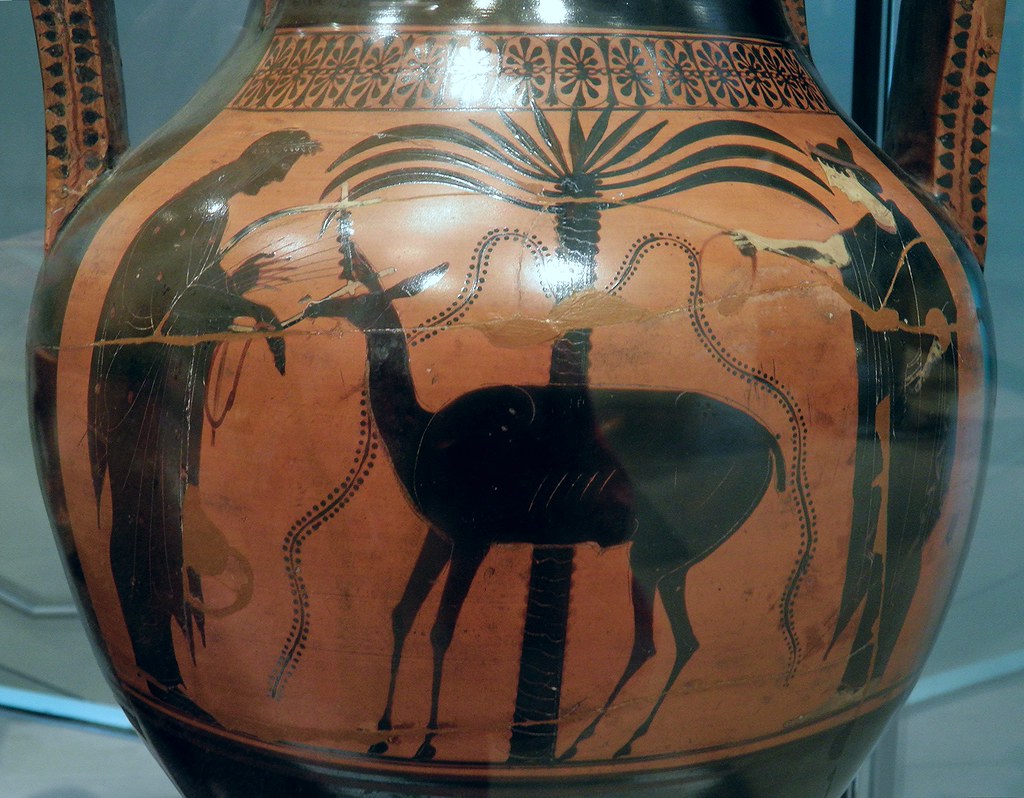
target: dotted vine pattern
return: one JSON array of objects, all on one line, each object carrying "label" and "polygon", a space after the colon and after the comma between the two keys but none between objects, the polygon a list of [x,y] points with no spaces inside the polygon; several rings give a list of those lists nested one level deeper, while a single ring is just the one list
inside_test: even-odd
[{"label": "dotted vine pattern", "polygon": [[[950,68],[943,79],[946,90],[939,98],[940,105],[938,142],[942,151],[937,156],[936,184],[940,201],[963,212],[973,234],[973,245],[976,252],[983,252],[987,241],[987,186],[983,179],[987,163],[983,155],[989,148],[991,136],[991,102],[995,84],[997,50],[986,47],[979,36],[971,36],[974,15],[982,12],[965,3],[966,12],[955,18],[949,58]],[[954,196],[956,189],[967,195]]]},{"label": "dotted vine pattern", "polygon": [[395,34],[348,30],[305,28],[300,32],[279,30],[261,64],[231,104],[232,109],[254,111],[280,110],[483,109],[527,109],[537,106],[555,110],[604,107],[681,109],[714,108],[830,113],[827,101],[790,47],[762,41],[692,35],[647,33],[610,36],[595,32],[572,34],[541,34],[534,32],[451,32],[405,30]]},{"label": "dotted vine pattern", "polygon": [[358,444],[348,472],[335,488],[292,524],[282,546],[284,566],[290,583],[293,608],[291,628],[269,681],[269,693],[272,698],[281,698],[287,683],[297,668],[307,646],[310,624],[310,598],[302,570],[302,550],[305,543],[325,524],[331,521],[348,505],[367,479],[377,460],[380,446],[379,437],[368,406],[368,395],[364,390],[360,403],[360,423]]},{"label": "dotted vine pattern", "polygon": [[622,261],[620,267],[603,291],[610,295],[618,294],[625,287],[635,274],[639,264],[643,259],[643,244],[649,239],[645,237],[638,240],[631,248]]},{"label": "dotted vine pattern", "polygon": [[[281,698],[288,682],[297,669],[308,642],[311,617],[310,595],[302,572],[302,548],[317,531],[334,518],[348,505],[370,475],[379,454],[380,442],[368,402],[368,396],[365,389],[360,404],[360,433],[352,466],[344,479],[323,498],[292,524],[283,542],[284,566],[290,584],[293,606],[291,627],[269,681],[269,693],[272,698]],[[473,260],[460,293],[449,306],[414,329],[408,336],[410,345],[414,346],[457,324],[466,314],[483,288],[493,251],[500,243],[516,240],[542,262],[549,251],[537,237],[509,228],[495,228],[488,232],[474,249]]]},{"label": "dotted vine pattern", "polygon": [[[780,626],[785,634],[790,654],[787,681],[792,678],[803,654],[794,621],[794,606],[801,584],[816,550],[816,516],[809,490],[805,450],[807,423],[795,400],[776,377],[742,362],[728,351],[714,333],[705,314],[699,257],[690,242],[669,233],[646,234],[634,243],[604,292],[615,295],[625,288],[649,252],[665,246],[682,250],[690,263],[691,326],[704,347],[730,374],[765,392],[781,406],[789,418],[793,459],[788,468],[793,501],[800,521],[801,537],[800,551],[780,603]],[[291,585],[293,607],[291,628],[269,681],[269,696],[280,699],[291,676],[295,674],[308,642],[311,616],[310,597],[302,571],[302,547],[325,524],[335,518],[361,488],[376,463],[380,447],[379,437],[373,421],[365,389],[360,402],[360,434],[351,468],[345,478],[319,502],[293,523],[282,544],[285,570]],[[444,310],[430,318],[408,335],[412,347],[456,325],[466,314],[485,285],[492,254],[500,244],[516,240],[542,265],[551,251],[535,236],[508,227],[491,229],[475,247],[472,263],[458,297]]]},{"label": "dotted vine pattern", "polygon": [[[456,298],[442,311],[426,320],[408,335],[408,340],[413,347],[451,328],[463,319],[484,287],[494,250],[504,242],[515,241],[528,251],[543,268],[551,251],[535,236],[516,229],[505,227],[491,229],[475,247],[471,266],[467,273],[463,286]],[[543,286],[545,295],[551,296],[549,289]]]},{"label": "dotted vine pattern", "polygon": [[802,582],[814,557],[817,541],[817,518],[810,492],[806,461],[807,422],[796,401],[788,390],[775,376],[745,363],[729,352],[712,328],[705,313],[700,257],[689,241],[671,234],[657,233],[643,236],[634,243],[611,290],[620,290],[650,252],[663,247],[677,248],[685,254],[690,264],[690,289],[691,325],[704,348],[729,374],[766,393],[783,409],[789,421],[792,459],[788,467],[790,492],[801,531],[799,551],[780,602],[779,623],[786,638],[789,654],[786,682],[791,681],[802,658],[802,646],[795,626],[794,607]]}]

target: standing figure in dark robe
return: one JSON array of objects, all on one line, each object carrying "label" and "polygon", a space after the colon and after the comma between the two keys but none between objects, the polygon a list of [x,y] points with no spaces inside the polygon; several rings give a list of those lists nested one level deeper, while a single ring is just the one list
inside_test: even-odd
[{"label": "standing figure in dark robe", "polygon": [[826,657],[860,609],[860,618],[839,689],[857,691],[884,674],[907,616],[919,580],[923,546],[936,525],[949,484],[955,444],[958,394],[956,312],[951,290],[937,260],[912,223],[891,200],[884,199],[880,185],[854,161],[848,142],[839,139],[836,145],[821,144],[811,152],[832,187],[869,211],[857,224],[824,242],[769,240],[750,233],[733,233],[733,239],[745,254],[765,251],[797,258],[827,270],[837,269],[842,283],[829,274],[836,291],[849,306],[858,377],[858,423],[852,496],[853,512],[846,574],[838,619]]},{"label": "standing figure in dark robe", "polygon": [[[256,195],[265,186],[283,179],[301,156],[319,151],[319,146],[304,131],[284,130],[261,137],[232,162],[203,177],[172,198],[148,218],[128,248],[115,273],[101,313],[91,367],[88,412],[88,443],[97,508],[109,483],[112,518],[110,550],[112,572],[136,662],[153,695],[192,710],[182,690],[182,677],[175,651],[172,624],[180,628],[194,659],[197,634],[205,640],[200,578],[183,563],[183,517],[198,534],[220,534],[204,512],[199,495],[201,450],[207,383],[219,336],[239,328],[271,332],[281,327],[272,309],[242,296],[256,285],[265,254],[255,256],[230,275],[221,266],[221,247],[229,217],[229,199],[238,194]],[[277,371],[285,373],[285,345],[282,337],[266,336]]]}]

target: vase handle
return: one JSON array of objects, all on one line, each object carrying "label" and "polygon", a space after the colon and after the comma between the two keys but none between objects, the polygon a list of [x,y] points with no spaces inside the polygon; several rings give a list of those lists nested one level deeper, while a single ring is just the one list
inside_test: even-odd
[{"label": "vase handle", "polygon": [[127,147],[124,96],[117,39],[113,0],[30,0],[29,5],[33,16],[43,81],[46,133],[46,218],[44,232],[44,246],[48,252],[62,225],[104,173]]},{"label": "vase handle", "polygon": [[892,85],[889,96],[884,135],[884,149],[944,207],[961,230],[979,262],[983,264],[987,240],[987,182],[993,97],[1006,0],[902,0]]},{"label": "vase handle", "polygon": [[797,41],[805,50],[809,52],[809,40],[805,7],[805,0],[782,0],[786,16],[792,29]]}]

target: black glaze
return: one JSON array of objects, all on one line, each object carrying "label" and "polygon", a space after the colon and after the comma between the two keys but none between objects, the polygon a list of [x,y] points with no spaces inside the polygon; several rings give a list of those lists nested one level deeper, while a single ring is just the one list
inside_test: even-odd
[{"label": "black glaze", "polygon": [[558,777],[511,779],[516,769],[475,767],[471,775],[455,778],[446,773],[417,768],[382,771],[360,771],[356,760],[345,770],[324,763],[295,746],[286,757],[254,747],[242,746],[232,739],[180,724],[133,699],[127,709],[135,725],[143,727],[148,744],[161,751],[165,768],[188,798],[222,798],[239,795],[248,798],[394,798],[400,795],[409,798],[579,798],[731,798],[840,798],[900,702],[894,701],[832,729],[754,753],[725,758],[712,763],[662,771],[592,777],[560,768]]},{"label": "black glaze", "polygon": [[564,10],[553,14],[551,8],[560,5],[536,0],[497,0],[491,4],[467,0],[380,0],[376,2],[346,2],[342,0],[284,0],[279,25],[286,26],[332,24],[391,27],[403,25],[435,25],[447,28],[462,25],[551,25],[653,30],[667,29],[712,34],[726,33],[790,42],[791,34],[778,0],[730,0],[726,3],[710,0],[564,0]]}]

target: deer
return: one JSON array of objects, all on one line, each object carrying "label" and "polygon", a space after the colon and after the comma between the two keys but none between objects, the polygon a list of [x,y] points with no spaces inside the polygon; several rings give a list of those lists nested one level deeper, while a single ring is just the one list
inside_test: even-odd
[{"label": "deer", "polygon": [[[688,572],[732,537],[759,505],[772,483],[782,493],[786,482],[785,462],[777,437],[751,414],[718,398],[693,391],[606,388],[570,383],[488,385],[462,394],[434,411],[419,402],[404,326],[395,305],[430,288],[444,278],[447,262],[386,287],[359,248],[349,241],[343,276],[350,281],[342,291],[306,305],[302,317],[344,319],[366,337],[368,403],[388,458],[412,508],[428,527],[424,542],[391,617],[393,642],[388,691],[378,731],[392,731],[395,695],[405,642],[426,600],[447,566],[441,601],[429,635],[433,654],[430,710],[426,734],[414,758],[427,761],[435,756],[444,663],[462,607],[484,558],[493,546],[518,544],[552,549],[593,544],[605,548],[627,544],[635,640],[622,676],[589,725],[559,758],[575,757],[579,743],[592,736],[622,690],[645,662],[655,656],[654,607],[658,595],[671,627],[675,650],[669,677],[646,718],[614,756],[628,756],[634,743],[647,732],[677,677],[700,646],[687,613],[684,589]],[[387,754],[388,741],[372,744],[369,754]]]}]

